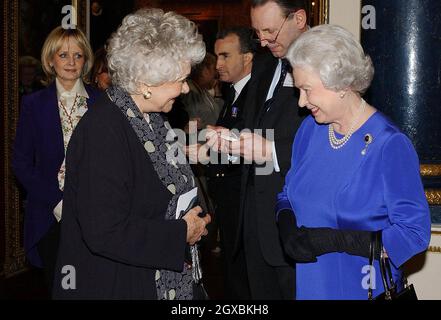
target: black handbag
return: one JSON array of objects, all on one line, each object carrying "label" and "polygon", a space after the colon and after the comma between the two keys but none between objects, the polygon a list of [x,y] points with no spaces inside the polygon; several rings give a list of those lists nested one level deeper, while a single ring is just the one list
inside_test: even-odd
[{"label": "black handbag", "polygon": [[375,251],[380,249],[380,258],[379,262],[382,281],[385,291],[381,294],[374,298],[372,292],[372,285],[369,286],[368,292],[368,296],[369,300],[418,300],[413,284],[409,285],[406,276],[402,274],[404,287],[400,292],[397,292],[397,287],[393,279],[389,259],[385,257],[381,237],[381,232],[374,232],[370,245],[370,252],[369,263],[372,271],[373,267],[374,257],[378,255]]}]

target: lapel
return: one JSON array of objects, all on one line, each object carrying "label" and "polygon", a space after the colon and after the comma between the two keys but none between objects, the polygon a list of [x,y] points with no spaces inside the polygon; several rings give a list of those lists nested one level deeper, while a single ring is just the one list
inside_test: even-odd
[{"label": "lapel", "polygon": [[99,91],[93,87],[89,85],[85,84],[84,85],[86,90],[89,96],[89,97],[87,100],[87,104],[88,108],[93,104],[94,104],[97,98],[100,94],[100,91]]},{"label": "lapel", "polygon": [[278,63],[278,58],[273,58],[266,64],[265,68],[262,68],[262,71],[259,76],[259,81],[257,87],[256,98],[255,105],[256,111],[254,115],[253,127],[256,127],[260,118],[261,118],[263,112],[265,112],[264,103],[265,105],[267,95],[273,79],[275,71],[277,67]]},{"label": "lapel", "polygon": [[55,81],[43,92],[41,106],[45,106],[45,108],[41,108],[41,115],[40,119],[44,122],[44,125],[47,129],[48,135],[46,138],[48,142],[48,147],[53,147],[62,151],[64,155],[64,145],[62,129],[57,97]]},{"label": "lapel", "polygon": [[223,107],[220,113],[217,121],[217,125],[219,125],[219,123],[223,123],[223,122],[228,115],[231,110],[232,100],[233,102],[234,96],[234,90],[232,86],[231,88],[231,84],[225,84],[226,88],[223,91],[224,102]]},{"label": "lapel", "polygon": [[[55,148],[64,154],[64,141],[60,116],[59,111],[56,88],[55,81],[47,87],[47,89],[43,90],[40,103],[43,107],[38,109],[42,112],[40,112],[40,118],[44,126],[47,130],[48,135],[45,139],[45,141],[48,141],[48,146]],[[88,106],[95,102],[98,92],[89,86],[85,85],[86,90],[89,96],[87,100]]]},{"label": "lapel", "polygon": [[239,108],[242,109],[245,107],[245,103],[246,97],[248,90],[249,84],[251,80],[252,79],[250,79],[243,88],[241,92],[236,100],[236,101],[234,104],[238,105]]},{"label": "lapel", "polygon": [[85,88],[87,93],[89,96],[90,97],[86,99],[87,103],[87,107],[88,107],[93,103],[95,102],[95,97],[96,93],[94,89],[90,86],[86,84],[84,84],[84,88]]}]

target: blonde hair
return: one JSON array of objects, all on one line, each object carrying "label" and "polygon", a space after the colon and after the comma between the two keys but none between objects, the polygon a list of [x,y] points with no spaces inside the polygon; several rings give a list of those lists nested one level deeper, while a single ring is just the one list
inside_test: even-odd
[{"label": "blonde hair", "polygon": [[46,39],[43,46],[41,56],[42,67],[46,77],[45,83],[48,84],[54,80],[56,76],[54,69],[50,65],[50,63],[57,52],[62,46],[65,41],[70,38],[74,39],[83,52],[85,60],[82,72],[82,77],[84,82],[88,83],[88,75],[92,67],[94,58],[93,57],[93,52],[88,40],[82,31],[78,29],[64,29],[60,26],[52,30]]}]

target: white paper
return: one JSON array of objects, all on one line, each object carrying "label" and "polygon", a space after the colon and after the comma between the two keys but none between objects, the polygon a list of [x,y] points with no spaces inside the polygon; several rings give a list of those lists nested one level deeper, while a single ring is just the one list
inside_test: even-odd
[{"label": "white paper", "polygon": [[176,215],[176,219],[179,219],[181,212],[182,211],[186,212],[192,200],[197,197],[197,194],[198,188],[196,187],[186,193],[181,195],[178,199],[176,212],[175,217]]},{"label": "white paper", "polygon": [[[239,137],[237,137],[237,135],[233,132],[231,131],[230,130],[229,135],[220,134],[222,135],[220,137],[225,140],[233,142],[239,141]],[[228,154],[228,161],[232,162],[233,163],[237,162],[239,159],[239,157],[231,154],[232,155]]]},{"label": "white paper", "polygon": [[283,86],[284,87],[294,87],[294,80],[291,73],[287,73]]},{"label": "white paper", "polygon": [[230,132],[229,135],[227,135],[221,134],[220,137],[225,140],[233,142],[237,141],[240,139],[232,132]]}]

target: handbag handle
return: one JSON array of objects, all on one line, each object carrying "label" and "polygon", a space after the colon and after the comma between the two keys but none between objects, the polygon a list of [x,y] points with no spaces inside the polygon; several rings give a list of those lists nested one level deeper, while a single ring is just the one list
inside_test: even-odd
[{"label": "handbag handle", "polygon": [[[389,262],[385,257],[383,248],[381,246],[380,261],[380,269],[384,290],[385,288],[385,299],[388,300],[392,300],[392,293],[395,292],[395,285],[393,279]],[[390,286],[387,280],[387,276],[389,276]]]},{"label": "handbag handle", "polygon": [[[408,284],[407,278],[403,272],[402,276],[402,280],[404,285],[404,289],[401,293],[397,293],[397,288],[396,284],[393,279],[391,267],[390,263],[390,259],[386,257],[382,243],[382,231],[372,232],[372,235],[370,245],[370,250],[369,263],[371,270],[373,269],[374,257],[378,256],[378,252],[380,249],[380,257],[379,262],[380,268],[380,272],[383,284],[385,290],[383,299],[388,300],[399,298],[401,299],[400,296],[404,291],[406,296],[407,295],[406,299],[416,300],[417,298],[413,286]],[[371,279],[368,294],[369,300],[373,300],[372,285],[372,277]]]},{"label": "handbag handle", "polygon": [[[388,259],[385,256],[382,244],[382,234],[381,230],[376,232],[372,232],[371,236],[370,247],[369,263],[370,267],[370,275],[372,275],[372,271],[374,267],[374,257],[378,255],[377,251],[380,250],[380,259],[379,261],[381,278],[385,292],[385,296],[387,300],[392,300],[392,293],[395,292],[395,283],[394,283],[390,266]],[[368,299],[373,301],[372,278],[371,276],[368,292]],[[389,277],[390,287],[387,280]]]},{"label": "handbag handle", "polygon": [[369,272],[370,278],[369,283],[368,294],[368,298],[369,300],[373,300],[372,283],[372,275],[374,256],[375,237],[375,233],[373,231],[371,234],[371,240],[369,244],[369,253],[370,251],[369,258],[369,265],[370,267]]},{"label": "handbag handle", "polygon": [[[379,261],[380,271],[382,281],[385,292],[385,300],[392,300],[392,296],[396,290],[396,286],[393,278],[390,264],[389,259],[385,257],[384,249],[382,243],[382,231],[377,232],[373,232],[370,245],[370,252],[369,263],[371,268],[373,268],[374,257],[378,255],[376,251],[380,249],[380,257]],[[372,289],[370,284],[368,295],[369,300],[373,300],[372,293]],[[405,283],[407,282],[407,279],[403,276]]]}]

